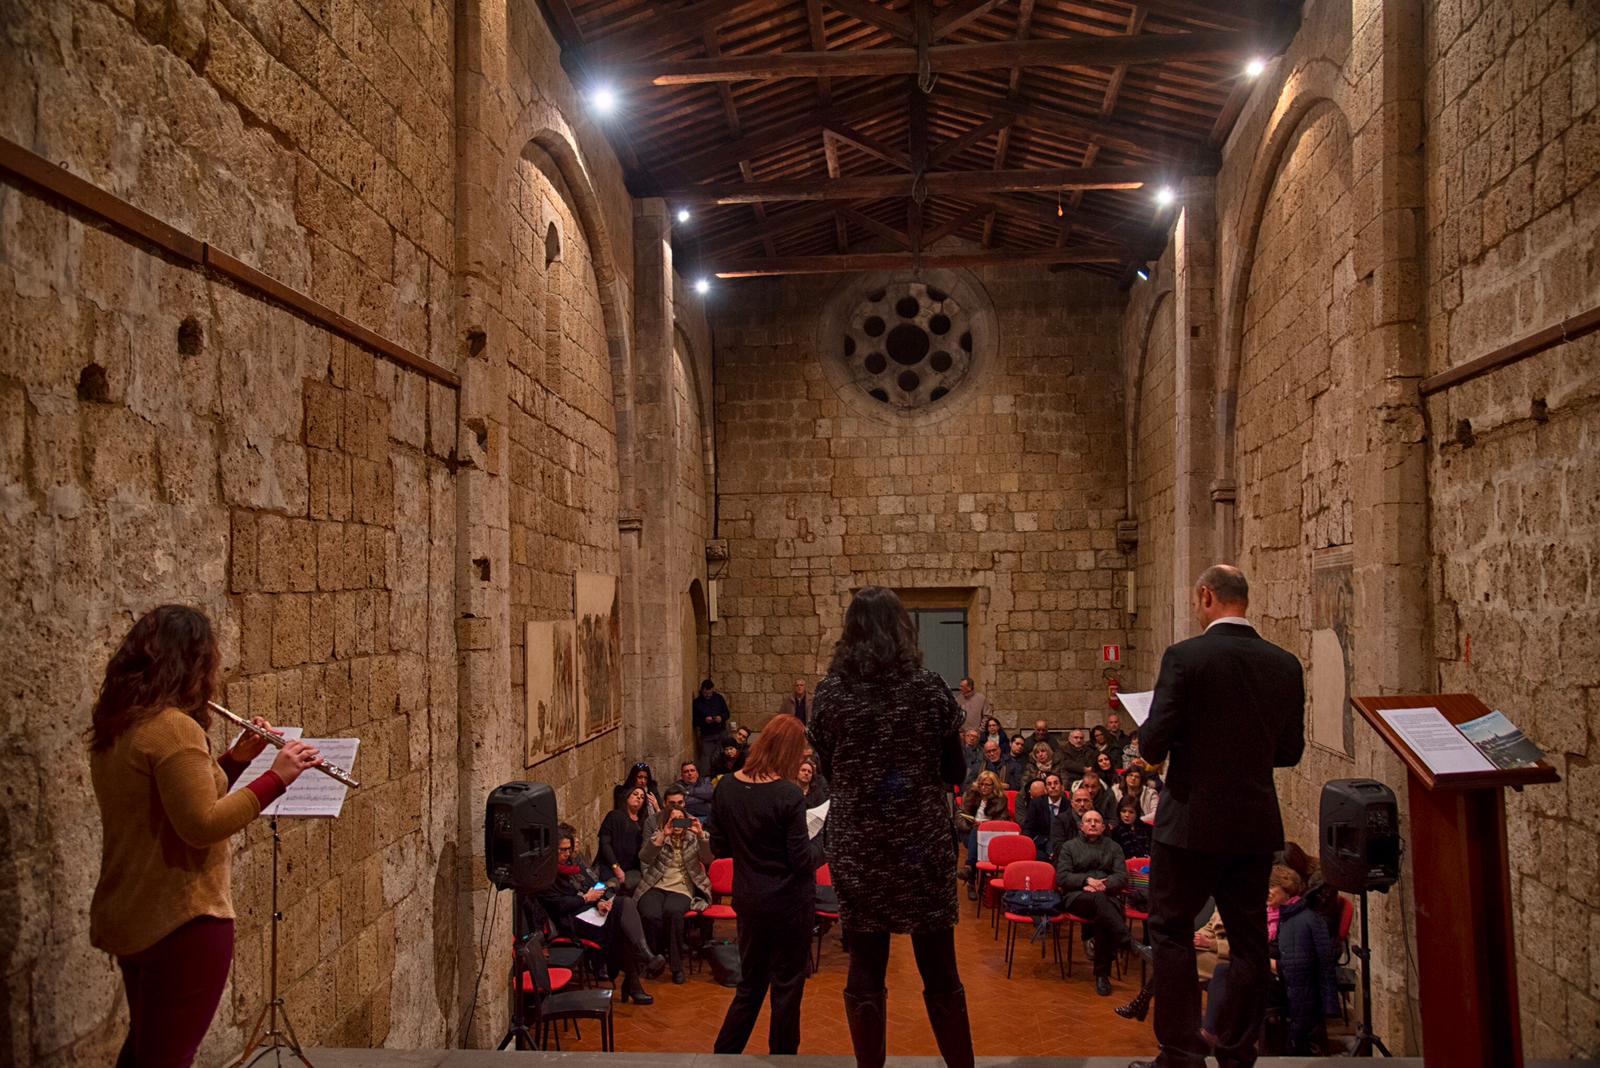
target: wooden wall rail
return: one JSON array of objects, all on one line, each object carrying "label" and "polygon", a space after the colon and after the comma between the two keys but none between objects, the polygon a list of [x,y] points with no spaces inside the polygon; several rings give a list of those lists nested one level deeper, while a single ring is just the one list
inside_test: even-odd
[{"label": "wooden wall rail", "polygon": [[1419,393],[1424,397],[1453,387],[1525,358],[1542,352],[1600,329],[1600,307],[1595,307],[1460,365],[1424,379],[1419,386]]},{"label": "wooden wall rail", "polygon": [[6,138],[0,137],[0,171],[62,200],[115,229],[133,235],[184,262],[224,277],[242,288],[292,310],[311,321],[402,366],[456,390],[461,380],[454,372],[361,325],[310,296],[253,267],[235,257],[176,228]]}]

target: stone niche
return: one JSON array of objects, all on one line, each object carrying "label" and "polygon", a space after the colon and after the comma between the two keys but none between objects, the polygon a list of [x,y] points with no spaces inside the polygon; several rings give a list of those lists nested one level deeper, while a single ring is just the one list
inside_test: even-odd
[{"label": "stone niche", "polygon": [[927,270],[914,273],[883,272],[851,277],[830,294],[819,322],[816,348],[826,376],[842,401],[857,414],[892,426],[920,426],[943,420],[965,407],[994,366],[999,343],[995,312],[987,292],[974,276],[965,271]]}]

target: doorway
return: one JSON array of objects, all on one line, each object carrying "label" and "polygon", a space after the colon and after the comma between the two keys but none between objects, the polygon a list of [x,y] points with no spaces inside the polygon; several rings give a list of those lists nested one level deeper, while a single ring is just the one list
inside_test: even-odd
[{"label": "doorway", "polygon": [[929,608],[909,608],[909,613],[917,629],[919,646],[923,655],[924,666],[940,675],[952,691],[958,690],[961,679],[968,675],[968,654],[967,611],[963,609]]}]

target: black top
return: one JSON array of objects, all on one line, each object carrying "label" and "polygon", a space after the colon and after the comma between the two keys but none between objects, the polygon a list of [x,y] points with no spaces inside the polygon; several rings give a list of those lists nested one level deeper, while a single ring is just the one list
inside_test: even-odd
[{"label": "black top", "polygon": [[1064,795],[1057,804],[1056,810],[1052,812],[1048,796],[1043,796],[1029,801],[1020,821],[1021,833],[1031,838],[1040,850],[1047,850],[1052,830],[1053,820],[1062,812],[1071,812],[1070,801]]},{"label": "black top", "polygon": [[952,927],[958,919],[955,854],[950,843],[950,793],[943,779],[943,756],[959,750],[957,736],[965,717],[942,679],[932,671],[920,670],[910,674],[859,679],[830,674],[816,686],[808,733],[830,788],[827,853],[845,927],[853,931],[907,933]]},{"label": "black top", "polygon": [[625,871],[637,870],[640,866],[638,858],[643,841],[644,812],[638,821],[631,820],[626,810],[620,808],[611,810],[603,820],[599,832],[598,863],[609,872],[612,865],[618,865]]},{"label": "black top", "polygon": [[810,791],[804,794],[804,802],[807,809],[815,808],[827,802],[829,798],[829,788],[826,778],[818,773],[813,781]]},{"label": "black top", "polygon": [[692,718],[695,729],[708,737],[717,736],[726,732],[730,712],[726,701],[722,694],[714,691],[709,698],[697,696],[692,701]]},{"label": "black top", "polygon": [[1263,639],[1251,626],[1218,622],[1202,635],[1170,646],[1164,653],[1148,719],[1139,732],[1142,759],[1154,764],[1171,758],[1155,823],[1153,841],[1181,848],[1223,854],[1269,853],[1282,847],[1284,835],[1272,769],[1297,765],[1304,750],[1304,688],[1301,664],[1293,654]]},{"label": "black top", "polygon": [[741,915],[797,915],[809,923],[814,907],[815,872],[820,858],[815,855],[807,832],[804,797],[796,784],[781,780],[765,783],[747,783],[730,774],[719,780],[712,801],[713,818],[711,842],[714,855],[733,859],[733,900]]}]

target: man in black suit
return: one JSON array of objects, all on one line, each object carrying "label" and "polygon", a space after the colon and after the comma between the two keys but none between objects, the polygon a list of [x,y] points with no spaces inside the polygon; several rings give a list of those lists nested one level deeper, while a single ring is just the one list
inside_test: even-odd
[{"label": "man in black suit", "polygon": [[1218,564],[1204,571],[1194,589],[1194,610],[1205,633],[1169,647],[1163,656],[1149,716],[1139,732],[1142,758],[1153,763],[1171,758],[1152,836],[1150,902],[1154,959],[1155,1032],[1162,1051],[1155,1061],[1134,1061],[1129,1068],[1203,1068],[1208,1050],[1200,1035],[1200,1000],[1193,943],[1194,918],[1208,896],[1214,896],[1230,939],[1230,994],[1218,1024],[1215,1054],[1222,1068],[1247,1068],[1256,1060],[1255,1045],[1263,1019],[1270,976],[1265,904],[1273,853],[1283,846],[1283,829],[1272,769],[1297,765],[1304,749],[1304,688],[1301,664],[1293,654],[1263,639],[1245,619],[1249,586],[1238,568]]},{"label": "man in black suit", "polygon": [[1062,776],[1054,771],[1044,776],[1045,796],[1031,799],[1021,821],[1021,833],[1034,841],[1039,860],[1048,858],[1048,846],[1053,822],[1061,812],[1070,810],[1070,805],[1065,793]]}]

